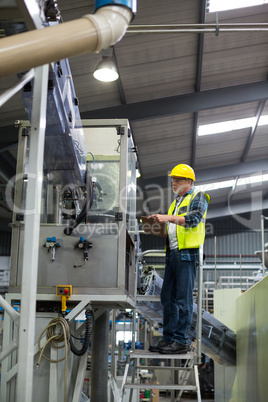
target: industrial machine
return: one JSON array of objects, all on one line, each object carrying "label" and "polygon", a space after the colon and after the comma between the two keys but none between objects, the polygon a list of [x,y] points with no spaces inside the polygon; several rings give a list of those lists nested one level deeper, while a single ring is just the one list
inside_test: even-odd
[{"label": "industrial machine", "polygon": [[[77,139],[72,141],[73,154],[78,153],[80,160],[86,160],[78,174],[86,177],[85,186],[77,173],[71,176],[73,181],[69,182],[71,170],[67,167],[65,179],[61,184],[59,172],[62,163],[56,151],[56,158],[50,153],[45,165],[42,199],[42,209],[39,246],[38,276],[37,291],[44,294],[54,294],[57,284],[70,283],[73,288],[73,294],[97,294],[101,302],[103,294],[116,301],[116,295],[120,296],[122,303],[134,295],[135,253],[136,176],[137,158],[136,151],[127,120],[103,121],[83,121],[83,138],[90,151],[87,156]],[[27,144],[30,127],[26,122],[21,122],[19,132],[19,150],[24,154],[17,157],[23,162],[17,169],[17,176],[23,179],[15,184],[20,185],[20,192],[16,190],[14,203],[16,210],[13,223],[12,256],[10,283],[10,292],[19,292],[21,284],[24,236],[24,214],[28,212],[23,210],[23,195],[27,189]],[[61,139],[48,136],[45,141],[50,145],[51,140],[55,144]]]},{"label": "industrial machine", "polygon": [[[55,158],[51,152],[44,162],[38,256],[38,265],[35,337],[40,353],[35,356],[34,361],[39,370],[34,370],[33,394],[42,401],[45,389],[53,387],[52,380],[54,370],[59,373],[66,370],[73,379],[69,383],[59,379],[56,395],[65,395],[65,399],[79,397],[76,385],[80,364],[85,368],[88,349],[94,326],[98,334],[99,315],[105,315],[101,335],[96,335],[95,346],[108,328],[107,313],[110,308],[134,308],[135,280],[136,180],[137,155],[128,122],[125,118],[115,120],[91,120],[82,122],[79,136],[69,142],[69,153],[72,157],[73,171],[68,167],[66,175],[63,168],[63,153],[61,162],[60,137],[47,135],[45,144],[49,148],[51,140],[56,146]],[[13,204],[14,214],[12,228],[12,248],[9,293],[6,298],[11,304],[20,306],[24,254],[25,250],[25,215],[35,213],[25,209],[25,196],[28,184],[28,164],[31,130],[31,125],[27,121],[19,123],[18,161]],[[68,357],[68,371],[62,351],[53,352],[54,345],[50,345],[48,357],[44,344],[45,336],[49,338],[46,332],[52,325],[52,339],[61,324],[64,335],[67,330],[66,340],[70,341],[73,357]],[[3,382],[2,395],[7,401],[12,400],[16,386],[15,378]],[[3,369],[5,380],[16,360],[9,358],[4,360]],[[85,309],[85,323],[80,329],[76,328],[75,317]],[[6,336],[15,339],[16,333],[9,329],[11,325],[7,316],[5,320]],[[56,363],[57,368],[52,369],[50,360]],[[55,132],[51,125],[46,129]],[[103,345],[100,353],[106,353]],[[78,340],[83,342],[82,350]],[[94,356],[94,346],[93,341],[92,353]],[[60,177],[65,178],[61,184]]]}]

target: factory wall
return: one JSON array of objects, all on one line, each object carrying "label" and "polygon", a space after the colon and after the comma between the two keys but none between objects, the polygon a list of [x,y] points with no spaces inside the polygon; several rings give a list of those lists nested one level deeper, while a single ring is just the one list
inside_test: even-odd
[{"label": "factory wall", "polygon": [[[241,255],[254,256],[255,250],[261,250],[261,231],[259,230],[253,231],[247,231],[232,233],[227,233],[223,235],[216,236],[216,254],[228,256],[229,255]],[[163,250],[165,246],[165,238],[156,236],[141,234],[140,237],[143,252],[144,250],[151,249],[159,249]],[[204,251],[206,255],[214,255],[215,251],[215,236],[211,235],[207,235],[205,241],[204,247]],[[268,230],[266,230],[265,235],[265,242],[268,242]]]},{"label": "factory wall", "polygon": [[238,298],[236,303],[237,319],[237,387],[230,402],[266,402],[268,393],[267,369],[268,359],[267,347],[268,335],[267,304],[268,306],[268,277],[266,277]]},{"label": "factory wall", "polygon": [[[250,256],[254,256],[256,250],[261,250],[261,230],[257,231],[248,231],[237,233],[231,233],[224,235],[216,237],[216,255],[235,255]],[[205,241],[204,250],[207,255],[215,255],[215,237],[207,237]],[[267,238],[268,242],[268,233],[265,233]]]},{"label": "factory wall", "polygon": [[[241,293],[241,288],[235,288],[233,289],[214,289],[214,317],[227,326],[236,333],[236,300],[240,297]],[[215,377],[215,402],[225,402],[229,401],[232,394],[233,387],[236,382],[236,366],[229,366],[221,365],[216,362],[214,363]]]}]

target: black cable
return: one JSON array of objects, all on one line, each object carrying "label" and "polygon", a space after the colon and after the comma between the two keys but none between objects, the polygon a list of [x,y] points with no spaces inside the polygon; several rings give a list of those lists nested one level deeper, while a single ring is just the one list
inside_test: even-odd
[{"label": "black cable", "polygon": [[77,356],[81,356],[85,354],[88,351],[90,340],[91,335],[94,329],[94,317],[93,312],[90,308],[85,311],[86,318],[85,325],[85,334],[84,339],[78,338],[83,341],[83,344],[81,349],[80,350],[76,348],[73,342],[72,337],[76,339],[79,339],[77,338],[76,338],[71,334],[69,339],[71,351]]},{"label": "black cable", "polygon": [[70,236],[75,228],[82,222],[84,221],[88,213],[88,212],[92,205],[93,199],[93,185],[91,177],[87,169],[86,171],[86,191],[87,195],[86,200],[80,213],[77,217],[77,218],[72,221],[69,225],[64,228],[64,233],[68,236]]}]

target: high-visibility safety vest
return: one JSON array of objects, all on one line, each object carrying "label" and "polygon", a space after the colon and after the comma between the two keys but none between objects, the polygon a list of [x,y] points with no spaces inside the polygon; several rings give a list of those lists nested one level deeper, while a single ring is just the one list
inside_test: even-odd
[{"label": "high-visibility safety vest", "polygon": [[[200,222],[196,227],[192,228],[185,228],[184,226],[176,225],[177,233],[178,246],[179,250],[183,249],[194,248],[199,248],[200,244],[204,244],[205,234],[205,222],[206,218],[207,210],[206,210]],[[176,216],[185,216],[189,214],[190,206],[192,202],[195,197],[199,192],[194,190],[192,194],[187,194],[178,207]],[[168,215],[173,215],[176,205],[176,199],[170,206],[168,211]],[[208,204],[210,200],[210,195],[203,193],[205,196]]]}]

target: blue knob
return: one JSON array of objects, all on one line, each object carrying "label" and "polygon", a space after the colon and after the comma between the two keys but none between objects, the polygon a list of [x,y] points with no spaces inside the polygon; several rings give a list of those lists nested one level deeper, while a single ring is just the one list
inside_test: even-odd
[{"label": "blue knob", "polygon": [[80,241],[84,242],[82,241],[84,241],[84,237],[82,235],[80,238]]},{"label": "blue knob", "polygon": [[56,237],[54,235],[52,238],[53,243],[54,242],[56,242]]},{"label": "blue knob", "polygon": [[49,242],[51,241],[51,237],[47,237],[46,241]]}]

